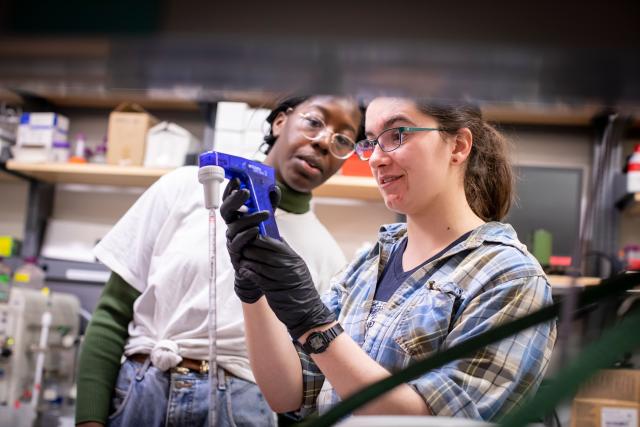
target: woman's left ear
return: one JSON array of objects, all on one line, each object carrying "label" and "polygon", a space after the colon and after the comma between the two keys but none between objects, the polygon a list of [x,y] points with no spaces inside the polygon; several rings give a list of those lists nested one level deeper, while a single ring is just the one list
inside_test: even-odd
[{"label": "woman's left ear", "polygon": [[285,111],[279,113],[274,120],[272,124],[271,129],[272,133],[275,138],[279,137],[283,127],[286,122],[288,118],[289,113],[294,110],[290,108]]},{"label": "woman's left ear", "polygon": [[457,131],[455,136],[455,140],[453,142],[453,147],[451,161],[458,164],[462,163],[466,160],[470,153],[472,147],[473,141],[473,137],[471,131],[467,128],[462,128]]}]

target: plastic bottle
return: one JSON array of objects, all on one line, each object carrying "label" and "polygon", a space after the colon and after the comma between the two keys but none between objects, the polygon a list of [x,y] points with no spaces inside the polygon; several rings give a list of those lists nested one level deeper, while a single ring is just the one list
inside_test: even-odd
[{"label": "plastic bottle", "polygon": [[86,148],[86,143],[85,138],[83,133],[78,133],[75,140],[74,150],[74,154],[70,157],[69,162],[72,163],[86,163],[87,161],[85,154]]},{"label": "plastic bottle", "polygon": [[64,163],[68,162],[70,153],[70,147],[69,143],[65,141],[66,142],[54,142],[52,146],[51,155],[51,161],[58,163]]},{"label": "plastic bottle", "polygon": [[635,145],[634,152],[630,157],[628,161],[627,170],[627,193],[633,193],[640,192],[640,143]]},{"label": "plastic bottle", "polygon": [[14,273],[13,280],[13,285],[19,287],[41,290],[45,285],[45,272],[38,266],[36,257],[27,257],[24,264],[17,269]]},{"label": "plastic bottle", "polygon": [[92,156],[91,161],[93,163],[103,164],[106,163],[107,142],[106,137],[105,137],[100,145],[96,146],[94,155]]}]

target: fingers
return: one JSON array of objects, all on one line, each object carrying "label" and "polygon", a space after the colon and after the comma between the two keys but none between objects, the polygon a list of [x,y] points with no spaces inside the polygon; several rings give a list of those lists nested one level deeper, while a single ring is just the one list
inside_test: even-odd
[{"label": "fingers", "polygon": [[265,249],[271,251],[276,251],[282,253],[289,253],[299,255],[283,240],[274,239],[268,236],[260,236],[257,240],[256,238],[255,247]]},{"label": "fingers", "polygon": [[224,201],[231,193],[231,192],[240,188],[240,182],[239,178],[234,178],[230,180],[229,181],[223,193],[222,200]]},{"label": "fingers", "polygon": [[253,227],[246,230],[240,232],[235,235],[232,239],[228,240],[227,245],[228,250],[230,254],[237,255],[241,254],[243,250],[246,245],[257,237],[259,233],[258,227]]},{"label": "fingers", "polygon": [[223,199],[223,203],[220,207],[220,214],[226,223],[234,222],[239,216],[238,209],[249,199],[250,195],[249,191],[245,189],[240,189],[231,191],[227,197]]},{"label": "fingers", "polygon": [[262,264],[276,268],[285,265],[291,264],[290,260],[294,260],[298,257],[293,257],[289,254],[262,248],[257,248],[253,243],[243,249],[242,256],[247,260]]},{"label": "fingers", "polygon": [[244,280],[250,281],[255,284],[262,290],[266,290],[277,289],[281,284],[277,281],[263,275],[258,272],[252,269],[256,267],[249,263],[243,261],[237,273]]},{"label": "fingers", "polygon": [[233,240],[234,236],[241,232],[251,228],[256,227],[262,222],[266,220],[269,216],[269,211],[260,211],[248,215],[244,215],[229,223],[226,234],[227,238]]},{"label": "fingers", "polygon": [[273,187],[273,188],[269,193],[269,197],[272,207],[274,211],[278,206],[280,202],[281,198],[281,191],[280,189],[277,185]]}]

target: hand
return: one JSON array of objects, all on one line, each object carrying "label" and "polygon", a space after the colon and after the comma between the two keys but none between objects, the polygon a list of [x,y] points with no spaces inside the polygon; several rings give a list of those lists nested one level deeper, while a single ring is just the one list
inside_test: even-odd
[{"label": "hand", "polygon": [[286,326],[291,336],[296,339],[312,328],[330,323],[336,320],[334,315],[323,303],[314,285],[307,266],[300,256],[285,242],[262,236],[254,237],[248,240],[238,240],[239,249],[234,241],[230,246],[242,254],[240,261],[240,268],[237,272],[243,280],[248,280],[258,285],[266,297],[269,305],[276,315]]},{"label": "hand", "polygon": [[[269,217],[269,211],[261,211],[250,214],[245,214],[238,211],[250,197],[250,192],[246,189],[240,189],[240,182],[238,178],[230,180],[223,194],[223,202],[220,208],[220,213],[227,226],[227,246],[235,272],[234,289],[240,300],[246,303],[255,303],[262,295],[262,291],[251,281],[241,278],[238,274],[241,248],[249,241],[253,240],[258,234],[258,224]],[[280,200],[280,189],[276,186],[274,191],[269,193],[271,204],[275,210]],[[235,241],[235,246],[230,245]]]}]

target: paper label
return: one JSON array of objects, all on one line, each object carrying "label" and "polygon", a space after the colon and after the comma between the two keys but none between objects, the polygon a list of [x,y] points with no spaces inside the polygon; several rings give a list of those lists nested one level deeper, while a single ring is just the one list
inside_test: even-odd
[{"label": "paper label", "polygon": [[638,410],[631,408],[617,408],[603,407],[601,411],[601,427],[638,427]]}]

